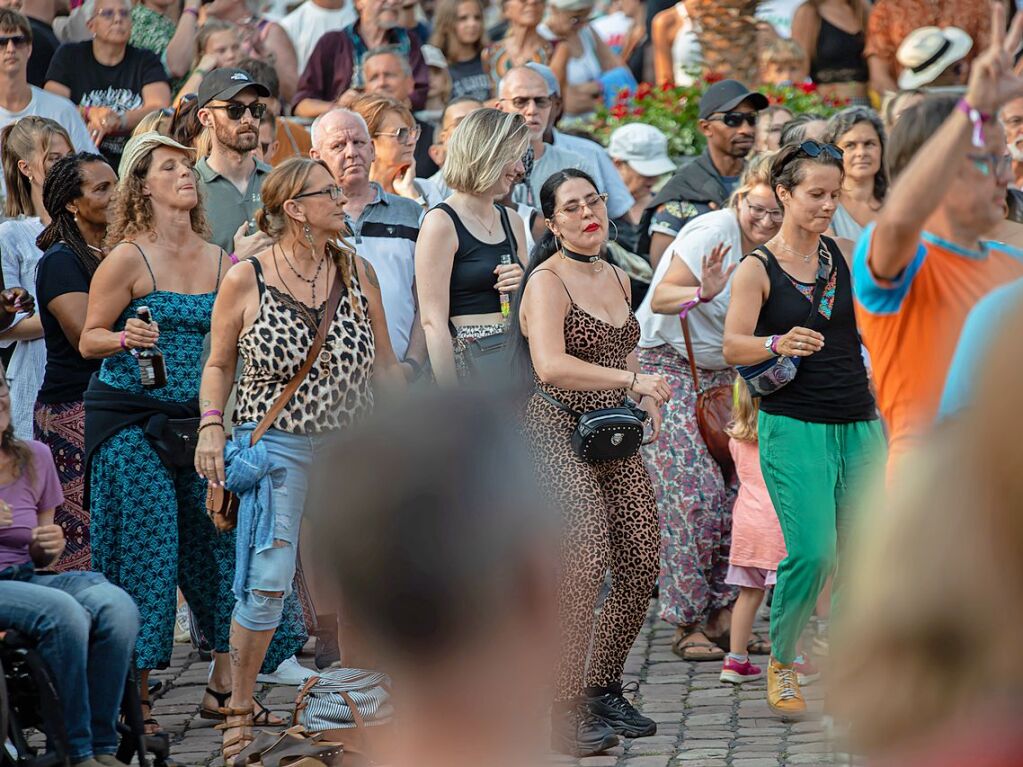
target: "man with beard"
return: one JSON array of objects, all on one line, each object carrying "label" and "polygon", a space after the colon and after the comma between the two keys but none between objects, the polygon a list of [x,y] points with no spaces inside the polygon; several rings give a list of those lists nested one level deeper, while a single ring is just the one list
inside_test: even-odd
[{"label": "man with beard", "polygon": [[198,160],[196,167],[212,232],[211,241],[240,259],[270,245],[269,238],[256,228],[255,213],[262,207],[261,190],[263,179],[272,167],[255,159],[252,153],[258,142],[259,122],[267,106],[259,100],[270,96],[270,90],[240,69],[220,68],[207,75],[200,85],[197,102],[199,120],[211,136],[211,150],[209,156]]},{"label": "man with beard", "polygon": [[641,219],[638,253],[649,256],[650,263],[655,269],[662,255],[684,225],[697,216],[725,205],[745,165],[745,159],[753,148],[758,111],[768,107],[768,99],[735,80],[723,80],[709,87],[701,97],[699,111],[699,128],[708,141],[702,155],[683,164],[647,207]]},{"label": "man with beard", "polygon": [[1007,150],[1012,159],[1012,180],[1008,193],[1008,218],[1017,223],[1023,223],[1023,165],[1023,97],[1008,101],[999,112],[999,119],[1005,131]]},{"label": "man with beard", "polygon": [[346,197],[345,210],[346,221],[358,253],[372,265],[378,276],[390,339],[396,356],[401,361],[408,382],[417,379],[427,359],[425,337],[419,320],[414,281],[414,264],[415,246],[423,211],[419,205],[410,199],[384,192],[380,185],[370,181],[369,170],[375,156],[373,144],[365,120],[358,113],[344,109],[334,109],[317,119],[312,126],[313,147],[309,156],[325,163]]}]

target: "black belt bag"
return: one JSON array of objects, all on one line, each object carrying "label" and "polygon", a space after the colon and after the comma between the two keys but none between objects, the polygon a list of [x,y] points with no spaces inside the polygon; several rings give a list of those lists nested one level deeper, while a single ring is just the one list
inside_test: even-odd
[{"label": "black belt bag", "polygon": [[546,401],[577,419],[577,425],[571,437],[571,445],[575,453],[583,460],[589,462],[601,462],[628,458],[636,454],[643,443],[647,412],[626,398],[622,406],[602,409],[581,413],[569,407],[538,388],[535,392]]},{"label": "black belt bag", "polygon": [[198,438],[198,430],[201,418],[171,419],[163,415],[155,415],[147,421],[143,433],[153,447],[164,466],[170,470],[194,467],[194,459]]}]

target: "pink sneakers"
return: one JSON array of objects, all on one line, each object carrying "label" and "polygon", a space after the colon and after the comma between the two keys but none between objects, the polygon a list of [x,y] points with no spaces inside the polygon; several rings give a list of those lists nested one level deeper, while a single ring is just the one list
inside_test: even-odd
[{"label": "pink sneakers", "polygon": [[793,667],[797,674],[798,681],[801,686],[806,686],[818,681],[821,675],[820,671],[809,659],[801,655],[794,660]]},{"label": "pink sneakers", "polygon": [[722,683],[739,684],[758,679],[762,676],[762,669],[758,666],[753,664],[748,658],[745,662],[741,663],[726,655],[721,673],[719,678]]}]

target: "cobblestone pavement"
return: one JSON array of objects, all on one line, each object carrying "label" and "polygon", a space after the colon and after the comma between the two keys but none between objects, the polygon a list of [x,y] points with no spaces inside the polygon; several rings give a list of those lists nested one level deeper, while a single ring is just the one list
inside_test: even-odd
[{"label": "cobblestone pavement", "polygon": [[[684,663],[670,651],[673,627],[656,620],[652,614],[631,652],[626,668],[626,682],[639,681],[638,707],[658,722],[658,735],[627,742],[601,756],[578,760],[560,756],[554,760],[560,765],[587,767],[767,767],[848,763],[835,757],[821,724],[822,686],[814,685],[804,689],[811,712],[802,722],[783,724],[768,711],[763,680],[736,687],[719,683],[720,663]],[[206,682],[207,667],[188,646],[176,647],[170,669],[152,675],[165,683],[166,689],[156,702],[154,714],[172,737],[172,756],[179,765],[221,765],[219,750],[220,735],[211,722],[197,718],[197,705]],[[289,716],[295,693],[293,688],[264,686],[259,697],[279,715]],[[755,660],[766,668],[766,656]],[[756,627],[766,632],[763,622]]]}]

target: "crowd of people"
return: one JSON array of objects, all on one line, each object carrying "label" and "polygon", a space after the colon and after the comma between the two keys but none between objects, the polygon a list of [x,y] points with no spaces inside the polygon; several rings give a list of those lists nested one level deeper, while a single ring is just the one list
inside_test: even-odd
[{"label": "crowd of people", "polygon": [[[580,129],[608,98],[644,79],[689,86],[702,78],[698,3],[618,0],[598,9],[592,0],[449,0],[404,4],[389,0],[305,0],[295,8],[237,0],[90,0],[60,16],[43,0],[0,2],[0,140],[4,201],[0,345],[14,348],[0,382],[0,626],[29,632],[57,675],[73,765],[115,765],[118,692],[133,669],[148,734],[162,731],[152,711],[150,672],[169,665],[174,641],[191,641],[211,662],[199,714],[220,723],[225,764],[235,764],[259,727],[283,724],[257,697],[259,682],[301,686],[312,673],[295,659],[313,636],[316,667],[405,669],[409,685],[394,700],[426,701],[426,678],[406,658],[424,640],[444,668],[470,615],[518,631],[535,621],[537,646],[518,681],[494,674],[493,684],[548,683],[552,748],[585,757],[658,730],[626,692],[625,662],[656,594],[658,616],[676,629],[670,649],[684,661],[720,663],[722,684],[767,678],[767,705],[782,719],[799,719],[834,630],[830,614],[857,561],[852,545],[872,483],[900,487],[938,421],[944,429],[982,396],[977,373],[1023,296],[1023,79],[1014,73],[1023,24],[998,3],[831,0],[761,4],[760,83],[813,85],[845,106],[828,117],[770,103],[757,84],[713,77],[699,96],[698,127],[707,144],[697,157],[670,157],[668,135],[643,121],[618,126],[605,148]],[[388,448],[416,391],[479,391],[440,425],[435,454],[424,435]],[[410,520],[398,500],[444,478],[412,464],[417,456],[465,463],[464,495],[437,489],[423,522]],[[435,638],[395,624],[393,596],[436,612]],[[453,439],[463,430],[490,437],[509,474]],[[496,444],[505,414],[525,449],[521,464]],[[853,693],[848,715],[882,730],[883,720]],[[346,485],[314,468],[325,453],[344,461]],[[360,535],[396,568],[357,562]],[[393,489],[366,484],[383,470],[368,459],[392,460]],[[429,539],[451,555],[415,559],[409,549]],[[753,631],[758,608],[771,593],[769,636]],[[469,522],[474,503],[491,504],[490,487],[501,488],[491,516]],[[345,557],[315,556],[330,530]],[[502,556],[530,582],[501,581]],[[333,444],[338,435],[362,435],[367,450]],[[409,527],[390,548],[385,520]],[[853,614],[877,607],[853,590]],[[227,491],[238,500],[236,520],[225,515]],[[500,617],[481,595],[507,603]],[[550,628],[552,657],[540,650]]]}]

